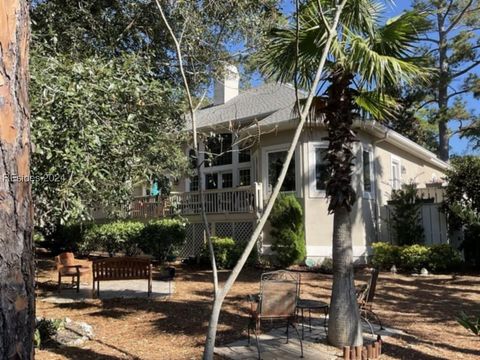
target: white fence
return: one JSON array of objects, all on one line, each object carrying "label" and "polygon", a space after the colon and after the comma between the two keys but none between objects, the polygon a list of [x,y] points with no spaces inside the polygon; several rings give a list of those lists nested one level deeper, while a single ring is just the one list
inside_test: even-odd
[{"label": "white fence", "polygon": [[[444,244],[446,243],[451,244],[456,248],[462,240],[462,236],[461,232],[456,232],[452,234],[449,234],[448,226],[446,216],[441,210],[441,203],[426,203],[422,205],[420,212],[421,214],[421,221],[424,231],[424,245]],[[380,240],[392,243],[396,243],[396,236],[392,225],[393,219],[393,206],[388,205],[383,207],[381,214]]]}]

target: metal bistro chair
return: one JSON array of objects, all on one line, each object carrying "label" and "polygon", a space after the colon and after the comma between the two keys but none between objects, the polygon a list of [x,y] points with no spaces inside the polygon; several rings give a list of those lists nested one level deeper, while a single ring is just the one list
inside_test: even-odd
[{"label": "metal bistro chair", "polygon": [[260,293],[256,299],[252,296],[250,296],[251,309],[250,314],[250,319],[248,327],[248,343],[250,346],[250,331],[254,332],[258,353],[258,359],[261,359],[261,351],[258,337],[260,330],[262,320],[283,320],[287,322],[286,334],[288,344],[289,338],[289,327],[292,326],[295,330],[299,339],[301,348],[301,357],[303,357],[303,345],[302,340],[296,325],[296,312],[297,302],[299,295],[299,275],[286,271],[281,270],[262,274],[261,278]]},{"label": "metal bistro chair", "polygon": [[373,317],[377,321],[380,326],[380,330],[384,329],[380,318],[373,310],[373,302],[375,295],[376,286],[378,278],[378,270],[372,268],[370,277],[369,282],[358,289],[357,293],[357,301],[359,305],[360,311],[361,316],[369,323],[369,317]]}]

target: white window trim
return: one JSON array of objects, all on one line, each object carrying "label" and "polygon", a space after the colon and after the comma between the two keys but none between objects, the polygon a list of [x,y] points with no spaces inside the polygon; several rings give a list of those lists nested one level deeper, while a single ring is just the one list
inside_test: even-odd
[{"label": "white window trim", "polygon": [[309,167],[308,171],[309,187],[309,198],[326,198],[326,190],[316,190],[316,149],[319,148],[325,149],[328,148],[328,141],[321,141],[319,142],[309,142],[308,155],[308,161]]},{"label": "white window trim", "polygon": [[[374,162],[374,156],[373,149],[372,145],[368,144],[362,143],[361,150],[362,151],[361,156],[361,184],[363,196],[363,198],[368,199],[372,199],[374,198],[375,190],[375,180],[374,167],[375,169]],[[369,153],[370,172],[371,190],[372,191],[365,191],[364,188],[364,180],[363,157],[363,152],[366,151]]]},{"label": "white window trim", "polygon": [[[392,190],[396,190],[401,189],[402,181],[402,170],[401,159],[395,155],[391,155],[390,158],[390,186]],[[393,164],[397,162],[399,171],[398,170],[399,180],[399,188],[394,188],[394,180],[395,182],[393,171]]]},{"label": "white window trim", "polygon": [[[284,151],[288,151],[290,145],[289,143],[280,144],[264,147],[262,149],[262,180],[265,198],[267,199],[271,194],[268,187],[268,154],[270,153]],[[299,145],[296,146],[295,153],[295,191],[287,193],[295,193],[299,198],[300,196],[301,179],[300,172],[300,154]]]}]

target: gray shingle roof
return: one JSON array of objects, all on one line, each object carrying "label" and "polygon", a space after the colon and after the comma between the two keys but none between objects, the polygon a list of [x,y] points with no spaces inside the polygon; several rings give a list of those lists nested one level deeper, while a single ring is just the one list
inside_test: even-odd
[{"label": "gray shingle roof", "polygon": [[251,119],[256,117],[259,120],[281,109],[289,108],[291,109],[295,101],[295,90],[293,86],[277,83],[267,83],[255,88],[253,88],[241,93],[237,96],[224,104],[205,108],[197,111],[197,127],[202,128],[236,120]]}]

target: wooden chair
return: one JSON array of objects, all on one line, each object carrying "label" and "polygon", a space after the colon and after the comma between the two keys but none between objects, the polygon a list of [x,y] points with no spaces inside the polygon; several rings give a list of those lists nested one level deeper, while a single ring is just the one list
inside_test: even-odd
[{"label": "wooden chair", "polygon": [[250,345],[250,331],[254,331],[258,353],[258,359],[261,359],[261,351],[258,337],[260,330],[262,320],[281,320],[287,322],[286,332],[287,338],[287,344],[289,339],[289,327],[292,326],[295,330],[299,339],[301,347],[301,357],[303,357],[303,345],[302,340],[296,325],[296,312],[297,302],[299,295],[299,288],[300,280],[299,275],[286,271],[281,270],[262,274],[261,281],[260,293],[256,299],[252,297],[250,299],[251,304],[250,315],[250,319],[248,327],[248,342]]},{"label": "wooden chair", "polygon": [[360,311],[361,316],[368,322],[368,317],[373,317],[379,324],[381,329],[383,330],[383,326],[380,318],[373,310],[373,305],[378,277],[378,270],[374,268],[371,271],[370,278],[367,284],[364,285],[357,290],[357,301],[359,305]]},{"label": "wooden chair", "polygon": [[61,282],[62,276],[67,276],[72,278],[72,284],[75,284],[75,277],[76,279],[76,284],[77,294],[79,291],[80,283],[80,279],[81,275],[90,273],[90,266],[78,264],[72,252],[66,252],[62,253],[55,257],[56,267],[58,274],[58,291],[61,292]]}]

